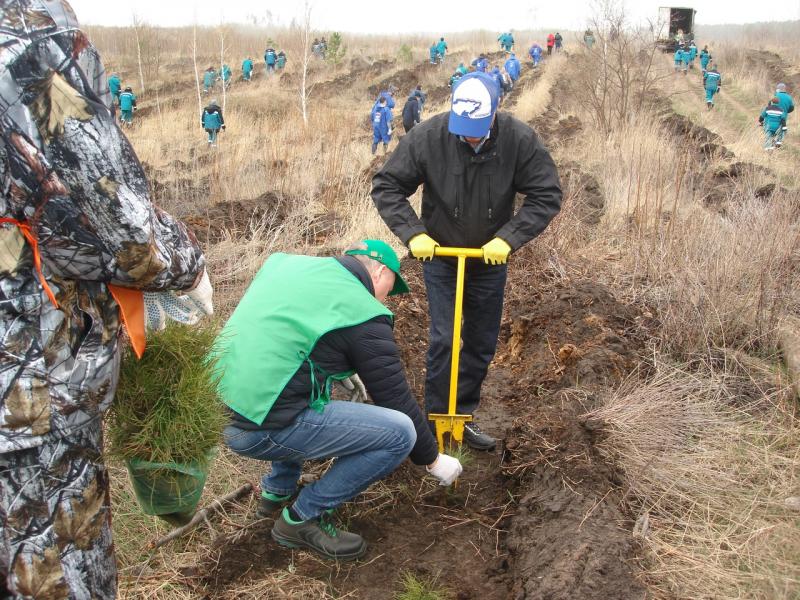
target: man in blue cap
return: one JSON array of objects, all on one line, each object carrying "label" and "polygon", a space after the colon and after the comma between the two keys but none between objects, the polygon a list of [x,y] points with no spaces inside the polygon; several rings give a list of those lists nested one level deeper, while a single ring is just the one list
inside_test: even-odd
[{"label": "man in blue cap", "polygon": [[[406,135],[373,180],[372,199],[385,222],[418,259],[425,261],[423,266],[430,316],[430,330],[425,392],[426,410],[430,413],[446,412],[449,386],[456,271],[455,263],[448,259],[432,259],[437,245],[482,248],[484,261],[467,261],[457,413],[472,415],[479,405],[481,387],[496,349],[503,303],[508,255],[541,233],[560,210],[562,193],[555,164],[532,128],[510,115],[497,112],[499,90],[494,78],[484,72],[467,73],[455,85],[451,99],[451,110],[421,122]],[[464,439],[473,448],[488,450],[495,448],[495,438],[483,432],[475,421],[466,424]],[[408,201],[421,184],[423,188],[421,218]],[[514,214],[515,195],[525,196],[521,208]]]},{"label": "man in blue cap", "polygon": [[[271,537],[286,547],[307,549],[329,559],[352,560],[363,556],[367,546],[362,536],[334,527],[331,511],[395,470],[408,457],[444,485],[449,485],[463,472],[459,460],[438,452],[437,444],[408,385],[393,334],[393,314],[382,304],[388,296],[409,292],[400,272],[400,261],[392,248],[381,240],[364,240],[337,257],[323,258],[278,253],[271,256],[262,267],[218,337],[216,354],[221,373],[220,392],[223,401],[231,410],[232,422],[224,431],[225,442],[237,454],[271,463],[271,470],[262,477],[259,516],[278,514]],[[331,383],[355,375],[360,377],[374,404],[330,400]],[[297,491],[304,460],[335,458],[334,462],[319,480]]]}]

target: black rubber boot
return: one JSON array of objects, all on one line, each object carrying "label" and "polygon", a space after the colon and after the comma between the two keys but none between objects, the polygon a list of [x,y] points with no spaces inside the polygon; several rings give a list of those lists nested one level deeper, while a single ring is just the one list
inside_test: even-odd
[{"label": "black rubber boot", "polygon": [[320,518],[298,522],[292,521],[287,508],[284,508],[280,517],[276,520],[271,532],[272,538],[281,545],[289,548],[310,550],[326,558],[341,561],[349,561],[358,559],[366,553],[367,547],[366,543],[360,535],[342,530],[337,530],[330,521],[330,515],[324,513]]},{"label": "black rubber boot", "polygon": [[470,447],[477,450],[486,451],[491,451],[495,449],[497,440],[481,430],[479,426],[474,421],[465,423],[464,430],[464,442]]}]

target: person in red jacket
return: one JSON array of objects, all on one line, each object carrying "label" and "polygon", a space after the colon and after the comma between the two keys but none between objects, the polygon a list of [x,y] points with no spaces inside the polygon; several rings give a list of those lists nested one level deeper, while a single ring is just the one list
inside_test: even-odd
[{"label": "person in red jacket", "polygon": [[555,44],[555,36],[553,33],[549,33],[547,37],[547,52],[548,56],[552,54],[553,48]]}]

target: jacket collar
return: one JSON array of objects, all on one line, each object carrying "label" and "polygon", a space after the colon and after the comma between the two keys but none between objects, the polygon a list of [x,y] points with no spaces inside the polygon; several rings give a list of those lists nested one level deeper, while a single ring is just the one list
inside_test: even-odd
[{"label": "jacket collar", "polygon": [[337,257],[335,259],[350,272],[354,277],[360,281],[373,296],[375,295],[374,287],[371,279],[365,267],[353,256],[346,255]]},{"label": "jacket collar", "polygon": [[488,139],[486,139],[477,154],[469,144],[463,141],[453,134],[457,141],[461,154],[473,164],[481,164],[491,160],[497,157],[498,139],[500,132],[500,127],[501,115],[498,113],[492,126]]}]

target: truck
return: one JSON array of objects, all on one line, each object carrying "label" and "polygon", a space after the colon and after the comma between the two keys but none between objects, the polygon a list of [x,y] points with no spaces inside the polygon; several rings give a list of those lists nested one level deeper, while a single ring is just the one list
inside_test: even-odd
[{"label": "truck", "polygon": [[678,39],[682,35],[683,40],[688,41],[692,40],[694,36],[694,26],[696,10],[690,7],[660,7],[658,24],[663,28],[661,32],[662,36],[657,43],[659,47],[666,52],[674,52],[678,44]]}]

